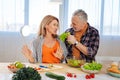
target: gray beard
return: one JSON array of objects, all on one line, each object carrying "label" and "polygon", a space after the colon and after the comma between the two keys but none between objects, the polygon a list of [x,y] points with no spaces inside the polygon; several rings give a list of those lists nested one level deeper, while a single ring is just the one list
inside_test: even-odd
[{"label": "gray beard", "polygon": [[75,31],[77,32],[80,31],[82,30],[77,30],[73,28],[74,30]]}]

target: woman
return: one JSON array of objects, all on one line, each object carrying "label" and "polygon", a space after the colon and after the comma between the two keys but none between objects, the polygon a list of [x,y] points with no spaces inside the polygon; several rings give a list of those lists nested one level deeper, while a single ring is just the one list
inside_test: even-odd
[{"label": "woman", "polygon": [[24,46],[22,51],[25,56],[29,61],[29,62],[33,63],[37,62],[48,63],[58,63],[63,62],[67,54],[67,50],[64,43],[60,40],[59,39],[57,36],[57,32],[59,28],[59,20],[55,17],[51,15],[46,15],[48,16],[45,16],[41,22],[40,27],[40,28],[37,39],[36,38],[33,42],[33,47],[32,51],[26,46]]}]

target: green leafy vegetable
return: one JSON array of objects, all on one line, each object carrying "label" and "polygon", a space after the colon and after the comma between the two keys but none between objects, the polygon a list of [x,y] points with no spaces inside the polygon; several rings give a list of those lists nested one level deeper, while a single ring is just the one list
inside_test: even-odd
[{"label": "green leafy vegetable", "polygon": [[71,59],[67,59],[68,66],[69,65],[75,67],[79,67],[84,64],[84,60]]},{"label": "green leafy vegetable", "polygon": [[89,70],[101,70],[102,66],[103,65],[94,61],[92,63],[88,63],[83,66],[84,69]]},{"label": "green leafy vegetable", "polygon": [[70,36],[70,32],[65,32],[63,33],[59,36],[60,40],[64,42],[65,40],[68,36],[69,34]]},{"label": "green leafy vegetable", "polygon": [[34,68],[29,67],[26,67],[22,68],[19,70],[13,75],[12,80],[41,80],[41,76],[40,75]]}]

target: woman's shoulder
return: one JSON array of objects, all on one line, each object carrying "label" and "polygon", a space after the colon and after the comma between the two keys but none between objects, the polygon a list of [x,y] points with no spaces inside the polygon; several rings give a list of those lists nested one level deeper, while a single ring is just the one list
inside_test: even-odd
[{"label": "woman's shoulder", "polygon": [[57,39],[59,43],[61,46],[65,46],[65,44],[59,37],[58,35]]},{"label": "woman's shoulder", "polygon": [[32,42],[37,44],[44,38],[42,36],[38,36],[34,38],[36,39],[32,40],[34,41]]}]

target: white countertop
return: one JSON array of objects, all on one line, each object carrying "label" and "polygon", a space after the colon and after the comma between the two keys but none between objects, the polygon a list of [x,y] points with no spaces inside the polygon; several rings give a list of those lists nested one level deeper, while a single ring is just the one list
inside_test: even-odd
[{"label": "white countertop", "polygon": [[[83,72],[77,68],[69,67],[68,65],[64,64],[54,64],[56,65],[64,67],[62,68],[64,69],[54,70],[51,72],[56,73],[57,73],[61,75],[63,75],[67,78],[64,80],[86,80],[85,77],[86,74],[88,74]],[[7,65],[10,63],[0,63],[0,80],[13,80],[11,79],[14,74],[10,71],[8,70]],[[95,78],[89,80],[120,80],[120,78],[116,78],[108,75],[107,73],[106,75],[106,73],[105,69],[106,71],[105,67],[107,64],[103,66],[105,68],[102,68],[101,72],[97,74],[95,74]],[[71,72],[76,74],[77,76],[77,78],[70,78],[66,76],[66,72]],[[45,72],[40,72],[41,77],[42,75],[42,80],[54,80],[52,79],[51,79],[45,76]],[[30,67],[34,66],[32,67],[37,66],[39,65],[39,63],[37,64],[24,63],[28,66],[32,66]]]}]

